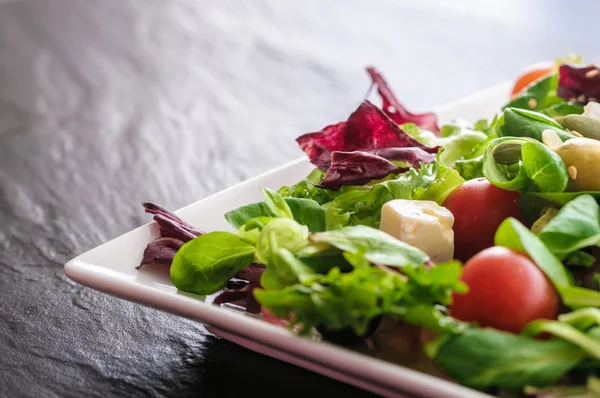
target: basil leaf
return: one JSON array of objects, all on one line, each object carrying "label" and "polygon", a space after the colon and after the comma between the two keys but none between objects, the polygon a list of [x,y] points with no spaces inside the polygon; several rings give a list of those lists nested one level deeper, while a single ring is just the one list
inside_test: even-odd
[{"label": "basil leaf", "polygon": [[542,140],[542,132],[547,129],[555,131],[563,141],[574,138],[574,135],[565,131],[555,120],[541,113],[531,111],[523,109],[513,108],[506,108],[504,111],[504,129],[500,129],[499,133],[504,136],[521,137],[529,137],[541,142]]},{"label": "basil leaf", "polygon": [[561,263],[536,235],[514,218],[508,218],[501,223],[496,233],[494,241],[497,246],[503,246],[517,251],[526,252],[529,256],[548,277],[559,290],[562,287],[572,285],[572,277]]},{"label": "basil leaf", "polygon": [[234,233],[217,231],[202,235],[186,243],[177,251],[170,268],[171,282],[180,290],[202,295],[212,294],[225,287],[228,281],[239,271],[252,263],[254,256],[254,246],[243,241]]},{"label": "basil leaf", "polygon": [[[286,198],[285,201],[290,209],[294,219],[301,224],[306,225],[312,233],[324,231],[326,227],[325,222],[325,210],[315,201],[310,199],[292,198]],[[224,215],[226,219],[234,228],[238,229],[250,220],[259,217],[274,217],[275,213],[271,212],[265,202],[260,202],[244,206],[228,212]]]},{"label": "basil leaf", "polygon": [[600,243],[600,207],[592,196],[588,195],[581,195],[566,204],[558,213],[542,230],[539,236],[542,241],[550,250],[559,255],[565,255],[582,248],[596,245]]},{"label": "basil leaf", "polygon": [[541,143],[537,142],[526,142],[521,147],[522,165],[527,175],[535,184],[541,192],[563,192],[566,188],[569,178],[567,168],[560,156]]},{"label": "basil leaf", "polygon": [[579,364],[587,356],[586,352],[566,341],[560,339],[546,340],[537,340],[524,336],[510,334],[492,329],[469,329],[460,334],[447,336],[435,350],[434,361],[449,373],[448,374],[459,382],[473,388],[484,389],[495,387],[514,389],[522,389],[525,385],[542,386],[553,384],[564,374]]},{"label": "basil leaf", "polygon": [[335,247],[346,252],[355,253],[362,252],[367,260],[373,263],[381,264],[391,266],[403,267],[411,265],[419,265],[428,260],[428,256],[419,249],[394,238],[386,233],[376,229],[364,226],[353,226],[331,231],[314,234],[309,237],[310,241],[317,243],[325,243]]}]

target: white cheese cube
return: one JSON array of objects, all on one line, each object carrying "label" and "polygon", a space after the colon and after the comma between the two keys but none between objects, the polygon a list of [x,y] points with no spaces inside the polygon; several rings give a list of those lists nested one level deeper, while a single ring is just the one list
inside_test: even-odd
[{"label": "white cheese cube", "polygon": [[416,247],[428,254],[433,262],[439,263],[452,260],[454,252],[454,235],[453,230],[454,216],[449,210],[432,201],[407,200],[397,199],[386,203],[382,208],[380,230],[406,243]]}]

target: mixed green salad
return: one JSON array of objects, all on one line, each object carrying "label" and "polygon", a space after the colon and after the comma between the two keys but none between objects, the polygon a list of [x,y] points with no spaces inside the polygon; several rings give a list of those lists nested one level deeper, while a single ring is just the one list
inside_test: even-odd
[{"label": "mixed green salad", "polygon": [[359,345],[385,335],[399,341],[409,337],[442,374],[464,385],[501,396],[585,397],[600,396],[600,205],[600,76],[600,65],[583,65],[576,59],[531,67],[517,81],[511,98],[497,115],[474,123],[458,120],[440,127],[435,113],[413,114],[404,108],[375,67],[366,69],[382,101],[381,107],[366,100],[345,120],[296,139],[315,168],[306,178],[276,191],[263,187],[264,201],[231,210],[224,216],[236,232],[218,231],[204,232],[154,203],[143,204],[160,227],[160,237],[147,246],[140,267],[151,263],[169,265],[171,280],[179,290],[212,297],[214,303],[232,305],[301,334],[312,335],[344,345]]}]

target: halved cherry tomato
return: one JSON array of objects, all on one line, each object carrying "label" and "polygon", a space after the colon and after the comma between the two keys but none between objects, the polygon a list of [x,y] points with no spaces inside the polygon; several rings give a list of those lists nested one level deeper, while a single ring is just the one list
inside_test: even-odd
[{"label": "halved cherry tomato", "polygon": [[554,66],[553,62],[541,62],[529,66],[519,75],[516,81],[512,90],[511,96],[515,96],[519,94],[524,88],[535,81],[552,73]]},{"label": "halved cherry tomato", "polygon": [[455,248],[454,257],[464,262],[479,252],[494,245],[494,236],[499,225],[508,217],[513,217],[524,222],[518,203],[520,196],[518,192],[504,190],[494,186],[484,177],[467,181],[455,189],[447,198],[443,204],[455,217],[454,227],[453,225]]},{"label": "halved cherry tomato", "polygon": [[509,332],[518,333],[530,322],[537,319],[556,319],[558,315],[559,300],[557,292],[550,281],[534,262],[524,254],[502,247],[493,247],[480,252],[465,264],[461,278],[469,287],[469,292],[465,294],[454,294],[450,314],[460,320],[471,322],[475,320],[481,327],[491,327]]}]

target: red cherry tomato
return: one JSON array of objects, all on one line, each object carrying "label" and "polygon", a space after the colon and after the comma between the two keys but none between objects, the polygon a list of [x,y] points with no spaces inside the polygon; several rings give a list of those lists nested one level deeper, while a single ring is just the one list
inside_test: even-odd
[{"label": "red cherry tomato", "polygon": [[518,333],[530,322],[537,319],[556,319],[558,315],[559,298],[555,289],[545,275],[530,258],[522,254],[503,247],[493,247],[485,250],[475,256],[465,264],[461,278],[469,287],[469,292],[465,294],[454,294],[450,314],[460,320],[471,322],[475,320],[481,327],[491,327],[509,332]]},{"label": "red cherry tomato", "polygon": [[494,245],[494,235],[501,222],[509,217],[513,217],[523,222],[523,218],[518,203],[520,196],[518,192],[504,190],[494,186],[483,177],[465,182],[453,191],[442,204],[455,216],[454,228],[455,252],[454,257],[465,262],[475,254]]},{"label": "red cherry tomato", "polygon": [[554,66],[553,62],[541,62],[529,66],[519,75],[512,90],[511,94],[513,97],[517,95],[527,86],[535,81],[552,73]]}]

